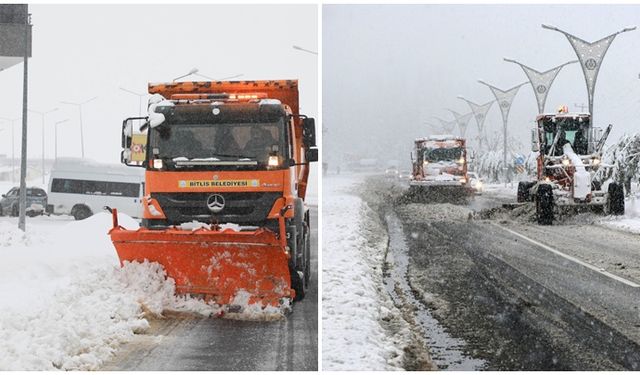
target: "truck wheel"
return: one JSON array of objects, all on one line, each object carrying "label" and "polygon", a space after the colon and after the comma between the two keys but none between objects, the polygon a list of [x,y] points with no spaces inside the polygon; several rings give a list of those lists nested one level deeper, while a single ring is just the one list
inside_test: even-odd
[{"label": "truck wheel", "polygon": [[290,269],[291,277],[291,285],[295,292],[295,296],[294,301],[300,301],[304,299],[306,292],[307,287],[306,286],[306,282],[304,279],[304,272]]},{"label": "truck wheel", "polygon": [[536,208],[537,220],[538,224],[543,225],[551,225],[553,221],[554,217],[553,210],[553,193],[551,185],[539,185],[538,187],[536,201]]},{"label": "truck wheel", "polygon": [[608,187],[608,202],[607,200],[609,214],[618,215],[623,215],[625,211],[624,193],[622,185],[615,183],[611,183]]},{"label": "truck wheel", "polygon": [[520,182],[518,183],[517,196],[517,202],[520,203],[526,202],[530,201],[530,189],[533,185],[529,182]]},{"label": "truck wheel", "polygon": [[311,277],[311,264],[310,255],[311,249],[310,232],[309,225],[305,222],[304,249],[304,275],[305,287],[308,288]]},{"label": "truck wheel", "polygon": [[12,206],[11,215],[11,216],[15,217],[19,216],[19,208],[17,204]]},{"label": "truck wheel", "polygon": [[92,214],[91,210],[86,206],[82,205],[78,205],[80,206],[76,206],[71,210],[71,214],[75,219],[76,220],[82,220],[87,218],[91,216]]}]

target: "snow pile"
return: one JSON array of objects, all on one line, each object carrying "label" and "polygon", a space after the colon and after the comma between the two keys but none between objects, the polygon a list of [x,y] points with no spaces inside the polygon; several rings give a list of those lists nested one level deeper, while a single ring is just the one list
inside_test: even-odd
[{"label": "snow pile", "polygon": [[396,211],[401,215],[415,221],[463,221],[471,219],[473,215],[473,211],[466,207],[449,203],[437,204],[421,204],[411,203],[413,204],[400,205],[396,206]]},{"label": "snow pile", "polygon": [[[329,183],[324,185],[323,218],[326,227],[330,226],[332,230],[323,232],[323,291],[322,298],[323,342],[322,347],[323,369],[328,371],[351,370],[401,370],[402,352],[399,346],[381,324],[381,320],[389,320],[395,308],[383,287],[381,267],[383,263],[386,240],[379,229],[371,234],[369,210],[361,199],[348,193],[358,181],[336,177],[324,179]],[[377,236],[381,240],[373,243],[368,239]]]},{"label": "snow pile", "polygon": [[4,247],[19,246],[25,246],[29,244],[29,239],[25,233],[20,230],[14,225],[7,222],[0,222],[0,248]]},{"label": "snow pile", "polygon": [[[127,263],[121,268],[115,251],[107,233],[112,225],[110,214],[100,213],[82,221],[66,221],[55,218],[41,217],[27,220],[27,234],[16,230],[16,218],[0,218],[0,351],[0,370],[95,370],[114,353],[118,346],[149,327],[146,318],[160,318],[165,311],[177,311],[217,317],[223,309],[192,298],[174,296],[175,286],[172,279],[167,279],[163,268],[155,263]],[[234,302],[244,308],[242,312],[227,317],[245,319],[268,319],[281,318],[284,312],[272,306],[265,309],[248,303],[249,299],[241,293]],[[129,229],[137,229],[137,222],[124,214],[119,214],[119,223]]]},{"label": "snow pile", "polygon": [[517,197],[517,182],[512,182],[507,184],[501,183],[489,183],[485,184],[484,189],[484,193],[493,197],[500,198],[509,199],[515,202]]},{"label": "snow pile", "polygon": [[634,233],[640,234],[640,193],[634,196],[628,197],[625,202],[625,215],[621,216],[611,216],[604,219],[599,222],[603,225],[611,228],[618,229]]}]

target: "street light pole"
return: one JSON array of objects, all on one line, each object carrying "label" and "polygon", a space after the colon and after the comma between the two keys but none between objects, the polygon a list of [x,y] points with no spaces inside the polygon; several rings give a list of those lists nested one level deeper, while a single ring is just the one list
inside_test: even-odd
[{"label": "street light pole", "polygon": [[45,116],[50,113],[54,112],[58,110],[58,108],[54,108],[48,111],[42,112],[30,109],[28,110],[30,111],[41,116],[42,134],[42,180],[43,186],[45,183]]},{"label": "street light pole", "polygon": [[82,106],[96,99],[97,97],[97,96],[80,103],[79,103],[64,101],[60,103],[77,106],[79,110],[80,127],[81,147],[81,156],[84,160],[85,155],[84,150],[84,142],[83,131],[82,110]]},{"label": "street light pole", "polygon": [[513,100],[520,87],[528,83],[529,82],[525,82],[506,90],[502,90],[481,80],[478,81],[478,82],[489,87],[495,97],[502,114],[503,124],[503,166],[504,172],[505,184],[506,186],[508,178],[507,157],[507,127],[508,117]]},{"label": "street light pole", "polygon": [[58,161],[57,160],[58,156],[57,149],[57,138],[58,140],[57,134],[58,124],[64,123],[69,121],[69,119],[64,119],[66,120],[62,120],[55,123],[54,128],[54,152],[54,160]]},{"label": "street light pole", "polygon": [[29,47],[31,26],[30,13],[25,20],[24,41],[23,82],[23,97],[22,120],[21,158],[21,172],[20,179],[19,202],[19,211],[18,228],[24,232],[26,229],[26,222],[25,218],[26,212],[26,189],[27,155],[27,140],[28,100],[28,69]]},{"label": "street light pole", "polygon": [[479,105],[458,95],[458,98],[465,101],[470,107],[477,124],[478,128],[478,138],[479,150],[482,151],[483,142],[483,137],[485,137],[484,124],[488,110],[489,110],[495,100],[493,100],[482,105]]}]

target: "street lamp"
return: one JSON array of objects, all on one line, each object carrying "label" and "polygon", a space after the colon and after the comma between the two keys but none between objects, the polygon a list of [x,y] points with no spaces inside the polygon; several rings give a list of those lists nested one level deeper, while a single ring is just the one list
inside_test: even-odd
[{"label": "street lamp", "polygon": [[458,96],[459,99],[464,100],[468,104],[472,111],[478,127],[478,139],[479,149],[482,150],[482,142],[484,136],[485,138],[484,123],[486,116],[487,112],[495,101],[493,100],[484,104],[479,105],[461,96]]},{"label": "street lamp", "polygon": [[97,96],[80,103],[79,103],[64,101],[60,102],[64,104],[77,106],[79,110],[80,127],[81,147],[81,156],[84,160],[85,153],[84,152],[84,141],[83,132],[82,111],[82,106],[96,99],[98,97]]},{"label": "street lamp", "polygon": [[43,112],[38,111],[31,109],[27,110],[31,112],[37,114],[41,116],[42,124],[42,180],[43,186],[45,183],[45,116],[50,113],[57,111],[58,111],[58,108],[54,108],[50,110]]},{"label": "street lamp", "polygon": [[147,93],[139,93],[132,90],[127,89],[123,87],[119,87],[120,90],[124,91],[137,96],[139,97],[139,117],[143,117],[141,116],[142,108],[142,101],[143,97],[147,95]]},{"label": "street lamp", "polygon": [[192,68],[188,73],[178,77],[174,79],[173,78],[173,83],[174,82],[182,78],[184,78],[190,75],[194,75],[194,74],[198,73],[199,70],[196,68]]},{"label": "street lamp", "polygon": [[214,78],[204,75],[200,73],[194,73],[194,75],[202,77],[212,81],[222,81],[240,77],[244,75],[245,74],[238,74],[231,76],[220,78]]},{"label": "street lamp", "polygon": [[20,120],[20,118],[12,119],[1,117],[0,116],[0,120],[11,122],[11,135],[12,141],[11,139],[12,155],[11,167],[12,171],[11,173],[12,177],[12,183],[16,184],[15,183],[15,130],[15,122],[19,120]]},{"label": "street lamp", "polygon": [[538,113],[540,114],[544,113],[544,110],[546,99],[552,84],[562,68],[566,65],[578,62],[577,60],[573,60],[555,67],[544,72],[540,72],[532,68],[512,59],[504,58],[504,61],[514,63],[520,66],[526,74],[533,89],[538,105]]},{"label": "street lamp", "polygon": [[54,160],[57,160],[57,138],[58,140],[57,133],[58,125],[62,123],[65,123],[69,121],[69,119],[64,119],[66,120],[57,121],[54,126],[54,135],[55,133],[54,142],[54,150],[55,148],[54,156],[55,154]]},{"label": "street lamp", "polygon": [[566,36],[578,58],[582,68],[587,87],[589,104],[589,112],[591,115],[591,122],[593,125],[593,103],[596,80],[603,59],[610,45],[618,34],[635,30],[635,26],[631,27],[627,27],[617,32],[593,42],[588,42],[564,31],[554,26],[542,24],[542,28],[559,32]]},{"label": "street lamp", "polygon": [[520,87],[527,84],[529,82],[525,82],[505,90],[500,89],[481,80],[477,82],[487,86],[491,90],[502,113],[503,125],[503,166],[504,172],[505,184],[506,186],[508,178],[507,157],[507,127],[508,117],[513,100]]},{"label": "street lamp", "polygon": [[176,78],[173,80],[174,82],[182,78],[189,77],[187,76],[194,75],[205,78],[211,81],[222,81],[240,77],[244,75],[245,74],[238,74],[226,77],[220,78],[213,78],[209,76],[200,73],[198,68],[193,68],[186,74]]},{"label": "street lamp", "polygon": [[295,45],[292,46],[292,48],[297,50],[305,52],[316,55],[318,55],[318,52],[306,49],[302,47]]}]

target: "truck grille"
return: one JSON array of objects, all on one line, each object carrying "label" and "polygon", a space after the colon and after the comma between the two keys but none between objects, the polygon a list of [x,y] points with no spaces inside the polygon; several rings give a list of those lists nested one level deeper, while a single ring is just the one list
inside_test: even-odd
[{"label": "truck grille", "polygon": [[[229,222],[250,225],[263,225],[277,198],[283,195],[279,192],[236,192],[230,193],[208,192],[206,193],[152,193],[151,197],[158,201],[167,218],[167,224],[174,225],[193,221],[197,221],[209,223],[214,222],[225,223]],[[213,194],[219,194],[224,198],[225,204],[223,209],[218,213],[212,213],[207,206],[207,199]]]}]

